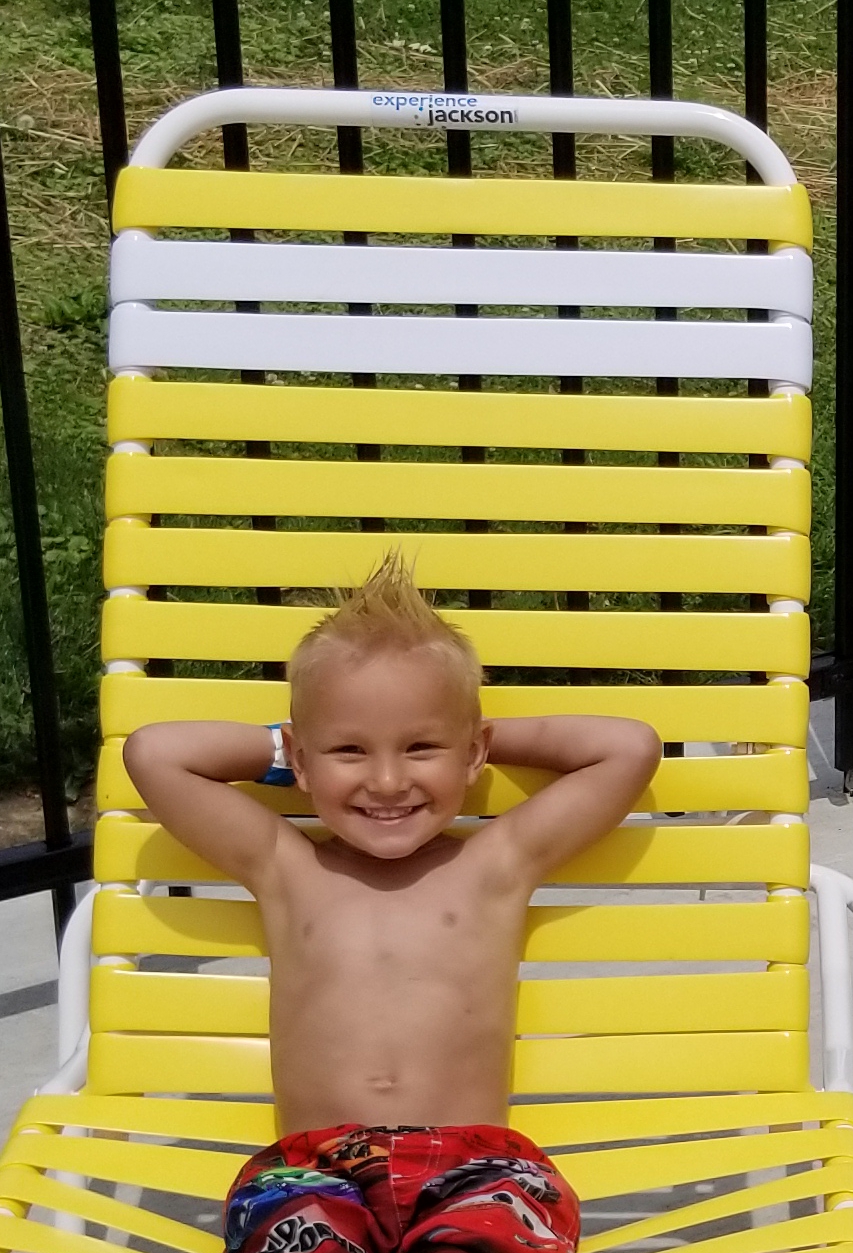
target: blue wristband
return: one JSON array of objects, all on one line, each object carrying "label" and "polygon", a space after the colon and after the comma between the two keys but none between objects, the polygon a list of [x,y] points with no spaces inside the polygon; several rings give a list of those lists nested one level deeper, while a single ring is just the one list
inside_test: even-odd
[{"label": "blue wristband", "polygon": [[273,761],[269,768],[263,776],[255,781],[261,784],[272,786],[286,787],[293,786],[295,782],[295,776],[287,761],[281,733],[281,723],[267,724],[272,734],[274,749]]}]

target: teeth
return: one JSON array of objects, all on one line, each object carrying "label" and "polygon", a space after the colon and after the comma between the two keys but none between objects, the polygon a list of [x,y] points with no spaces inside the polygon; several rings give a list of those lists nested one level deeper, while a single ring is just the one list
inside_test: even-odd
[{"label": "teeth", "polygon": [[407,807],[396,809],[365,809],[364,811],[368,817],[376,819],[394,819],[407,816],[413,812],[413,807]]}]

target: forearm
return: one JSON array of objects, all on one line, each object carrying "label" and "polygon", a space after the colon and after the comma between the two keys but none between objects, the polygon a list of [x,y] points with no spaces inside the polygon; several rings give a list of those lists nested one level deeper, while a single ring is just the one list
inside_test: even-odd
[{"label": "forearm", "polygon": [[620,824],[636,805],[657,769],[661,751],[660,741],[651,726],[630,719],[572,716],[498,720],[494,723],[490,759],[493,763],[534,767],[551,771],[560,776],[495,822],[497,831],[504,834],[503,852],[510,875],[532,885],[541,882],[556,867]]},{"label": "forearm", "polygon": [[256,893],[263,882],[285,823],[273,812],[228,783],[264,777],[273,759],[273,739],[269,727],[229,722],[174,722],[149,725],[132,734],[124,745],[124,760],[132,781],[158,822],[186,845]]},{"label": "forearm", "polygon": [[632,719],[568,715],[547,717],[495,719],[488,760],[494,764],[521,765],[567,774],[613,760],[623,762],[639,757],[646,761],[656,762],[660,755],[660,742],[653,729],[646,724]]},{"label": "forearm", "polygon": [[131,777],[137,785],[143,784],[150,771],[158,775],[164,769],[184,772],[217,782],[229,782],[255,779],[263,776],[272,763],[274,749],[270,731],[267,727],[233,722],[194,721],[150,724],[133,733],[124,744],[124,760]]}]

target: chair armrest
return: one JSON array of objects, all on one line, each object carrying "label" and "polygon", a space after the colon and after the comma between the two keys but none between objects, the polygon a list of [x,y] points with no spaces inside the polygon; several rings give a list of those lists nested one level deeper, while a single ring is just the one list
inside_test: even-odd
[{"label": "chair armrest", "polygon": [[60,946],[58,992],[59,1017],[58,1028],[58,1063],[62,1069],[78,1050],[89,1027],[89,994],[91,969],[93,905],[98,889],[94,886],[78,904],[67,924]]},{"label": "chair armrest", "polygon": [[810,881],[817,898],[820,968],[824,1090],[853,1092],[853,996],[847,912],[853,905],[853,879],[831,868],[813,864],[810,869]]}]

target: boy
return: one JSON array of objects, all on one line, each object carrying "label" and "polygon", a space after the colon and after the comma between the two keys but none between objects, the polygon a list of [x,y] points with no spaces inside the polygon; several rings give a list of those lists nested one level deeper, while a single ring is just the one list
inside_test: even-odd
[{"label": "boy", "polygon": [[[290,664],[292,723],[279,729],[216,722],[155,724],[130,735],[123,754],[131,776],[152,812],[177,838],[250,889],[259,903],[271,961],[270,1033],[273,1082],[285,1138],[246,1163],[225,1205],[228,1250],[377,1253],[427,1244],[438,1252],[449,1248],[574,1250],[580,1226],[575,1195],[533,1142],[505,1128],[516,986],[529,896],[553,869],[621,822],[646,787],[659,761],[660,743],[649,726],[626,719],[557,716],[483,721],[478,700],[482,671],[471,642],[428,607],[397,556],[390,556],[367,582],[300,642]],[[445,834],[486,762],[540,767],[562,777],[463,840]],[[283,774],[282,733],[295,782],[312,800],[332,838],[315,844],[292,824],[226,783]]]}]

